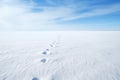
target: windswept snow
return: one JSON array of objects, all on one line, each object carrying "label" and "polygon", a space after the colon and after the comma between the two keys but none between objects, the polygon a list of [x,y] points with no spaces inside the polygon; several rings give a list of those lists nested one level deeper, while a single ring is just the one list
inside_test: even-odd
[{"label": "windswept snow", "polygon": [[45,31],[47,32],[0,32],[0,80],[120,80],[120,31],[65,31],[54,31],[49,32]]}]

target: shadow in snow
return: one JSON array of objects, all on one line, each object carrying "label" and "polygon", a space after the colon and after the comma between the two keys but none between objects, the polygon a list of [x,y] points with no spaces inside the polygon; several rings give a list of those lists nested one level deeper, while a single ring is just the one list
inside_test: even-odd
[{"label": "shadow in snow", "polygon": [[42,54],[46,55],[47,53],[45,50]]},{"label": "shadow in snow", "polygon": [[36,77],[33,77],[32,80],[41,80]]},{"label": "shadow in snow", "polygon": [[47,60],[45,59],[41,59],[42,64],[43,63],[46,63]]}]

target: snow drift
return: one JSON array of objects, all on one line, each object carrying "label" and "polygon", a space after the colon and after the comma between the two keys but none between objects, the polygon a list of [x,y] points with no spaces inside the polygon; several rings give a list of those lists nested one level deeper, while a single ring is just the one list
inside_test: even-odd
[{"label": "snow drift", "polygon": [[45,31],[47,32],[0,32],[0,80],[120,80],[120,31],[54,31],[49,32]]}]

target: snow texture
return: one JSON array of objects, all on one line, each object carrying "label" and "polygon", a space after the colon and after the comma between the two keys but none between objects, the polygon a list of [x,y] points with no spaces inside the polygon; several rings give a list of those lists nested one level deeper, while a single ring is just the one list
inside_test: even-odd
[{"label": "snow texture", "polygon": [[0,32],[0,80],[120,80],[120,31],[54,31],[52,32],[48,31],[45,31],[41,32]]}]

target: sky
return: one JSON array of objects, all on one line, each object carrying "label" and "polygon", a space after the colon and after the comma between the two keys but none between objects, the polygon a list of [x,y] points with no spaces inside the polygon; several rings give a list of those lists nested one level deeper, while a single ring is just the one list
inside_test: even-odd
[{"label": "sky", "polygon": [[60,30],[120,30],[120,0],[0,0],[0,31],[35,31]]}]

